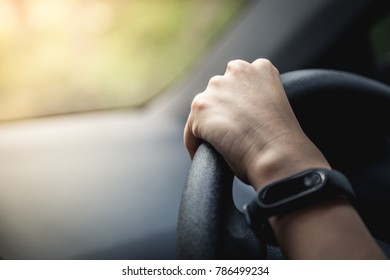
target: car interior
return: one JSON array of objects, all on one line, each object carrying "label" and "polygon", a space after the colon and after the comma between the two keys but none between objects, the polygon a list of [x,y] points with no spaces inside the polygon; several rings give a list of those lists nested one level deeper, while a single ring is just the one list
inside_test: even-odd
[{"label": "car interior", "polygon": [[[390,5],[387,1],[364,0],[246,0],[233,20],[192,64],[190,69],[160,94],[142,106],[107,110],[99,110],[4,121],[0,121],[0,258],[5,259],[72,259],[132,259],[223,258],[284,258],[279,249],[268,247],[268,257],[260,253],[261,243],[252,234],[242,218],[242,208],[255,194],[253,189],[233,177],[213,152],[205,154],[200,164],[201,171],[194,180],[205,188],[204,180],[218,174],[224,174],[219,180],[226,190],[225,199],[231,201],[226,211],[217,210],[221,220],[206,219],[211,212],[197,208],[197,197],[188,197],[183,189],[189,185],[191,161],[184,147],[182,136],[192,100],[196,94],[203,91],[211,77],[223,73],[229,60],[242,59],[250,62],[261,57],[269,59],[278,69],[294,110],[303,128],[334,165],[350,177],[361,201],[361,216],[386,254],[390,256],[390,232],[385,222],[390,203],[390,60]],[[216,205],[215,194],[206,197],[209,205]],[[193,226],[197,219],[206,221],[204,227]],[[225,224],[221,230],[214,222]]]}]

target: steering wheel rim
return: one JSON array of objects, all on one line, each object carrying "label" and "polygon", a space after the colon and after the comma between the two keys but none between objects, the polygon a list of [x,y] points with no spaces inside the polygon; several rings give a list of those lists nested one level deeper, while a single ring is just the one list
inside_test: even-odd
[{"label": "steering wheel rim", "polygon": [[[333,167],[345,173],[351,180],[362,202],[359,211],[371,231],[382,240],[390,243],[390,231],[381,226],[376,225],[379,221],[374,219],[382,212],[390,209],[390,186],[390,176],[376,170],[390,169],[390,123],[385,122],[390,119],[390,88],[382,83],[354,74],[332,70],[313,69],[289,72],[281,76],[283,85],[293,109],[304,131],[325,155]],[[253,234],[246,224],[244,216],[234,205],[232,194],[233,174],[221,156],[209,144],[204,143],[199,148],[193,160],[184,189],[180,206],[177,231],[177,257],[181,259],[279,259],[284,257],[278,247],[267,246]],[[367,191],[367,181],[374,186],[378,193]],[[367,151],[362,153],[361,146],[365,146]],[[378,167],[372,172],[373,165]],[[355,154],[359,150],[359,157]]]}]

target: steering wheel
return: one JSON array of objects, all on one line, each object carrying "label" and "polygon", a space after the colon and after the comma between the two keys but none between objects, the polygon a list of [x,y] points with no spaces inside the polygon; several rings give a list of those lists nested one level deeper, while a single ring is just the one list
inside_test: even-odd
[{"label": "steering wheel", "polygon": [[[350,180],[355,190],[358,201],[358,211],[371,232],[386,253],[390,252],[390,230],[383,217],[390,212],[390,87],[376,81],[358,75],[340,71],[315,69],[294,71],[282,75],[282,82],[292,107],[304,131],[323,153],[333,168],[342,171]],[[235,207],[232,196],[232,188],[233,174],[221,156],[209,144],[204,143],[198,149],[192,163],[183,192],[180,207],[177,231],[177,258],[184,259],[276,259],[284,258],[280,248],[266,245],[262,240],[258,240],[248,227],[243,214]]]}]

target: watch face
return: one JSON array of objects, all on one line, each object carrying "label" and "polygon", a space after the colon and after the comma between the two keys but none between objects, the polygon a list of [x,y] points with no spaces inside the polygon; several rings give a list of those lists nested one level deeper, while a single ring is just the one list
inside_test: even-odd
[{"label": "watch face", "polygon": [[313,170],[307,172],[301,173],[292,177],[289,177],[288,180],[283,180],[270,185],[263,189],[262,194],[262,202],[269,205],[274,204],[287,199],[307,193],[312,192],[319,188],[324,184],[325,180],[325,174],[321,171],[317,170]]}]

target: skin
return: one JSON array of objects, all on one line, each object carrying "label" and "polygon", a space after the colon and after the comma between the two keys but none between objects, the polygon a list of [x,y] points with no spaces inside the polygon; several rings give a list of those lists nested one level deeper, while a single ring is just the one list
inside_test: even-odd
[{"label": "skin", "polygon": [[[192,159],[201,141],[208,141],[221,154],[237,176],[243,181],[251,185],[258,191],[271,182],[310,168],[331,168],[324,156],[303,132],[292,110],[281,82],[279,73],[269,60],[259,59],[251,63],[241,60],[230,61],[224,74],[211,78],[205,91],[199,94],[194,98],[184,132],[184,143]],[[288,258],[299,259],[381,259],[385,257],[373,239],[357,213],[344,197],[335,197],[334,199],[308,207],[290,214],[271,218],[270,222],[281,247]]]}]

